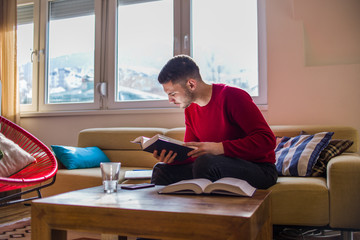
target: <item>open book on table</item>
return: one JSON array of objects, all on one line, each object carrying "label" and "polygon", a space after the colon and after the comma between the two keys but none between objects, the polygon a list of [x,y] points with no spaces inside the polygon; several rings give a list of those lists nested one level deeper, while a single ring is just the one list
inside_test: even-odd
[{"label": "open book on table", "polygon": [[195,179],[185,180],[166,186],[158,192],[162,194],[168,193],[166,194],[220,194],[225,195],[244,196],[251,197],[254,193],[256,189],[247,182],[247,181],[235,178],[228,177],[212,182],[207,179],[201,178]]},{"label": "open book on table", "polygon": [[176,151],[177,155],[174,160],[175,161],[182,161],[188,158],[187,153],[193,150],[194,149],[186,146],[183,146],[184,142],[159,134],[158,134],[150,138],[142,136],[136,138],[136,139],[130,142],[135,143],[141,144],[140,145],[142,149],[143,150],[152,153],[156,150],[157,150],[159,154],[163,149],[167,150],[167,154],[171,149],[175,154]]}]

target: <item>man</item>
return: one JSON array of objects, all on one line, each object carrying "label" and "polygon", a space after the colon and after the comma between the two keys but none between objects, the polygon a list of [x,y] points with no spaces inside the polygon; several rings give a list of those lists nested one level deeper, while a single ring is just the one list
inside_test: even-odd
[{"label": "man", "polygon": [[168,96],[169,101],[185,109],[185,122],[186,128],[184,141],[186,146],[194,147],[193,151],[189,152],[189,157],[185,162],[179,163],[174,162],[175,153],[171,152],[167,154],[165,149],[160,152],[154,151],[153,155],[160,161],[153,169],[152,183],[159,185],[167,185],[182,180],[196,178],[206,178],[212,181],[225,177],[232,177],[246,180],[256,188],[265,189],[275,184],[277,179],[277,172],[275,166],[275,137],[261,113],[248,94],[240,89],[222,84],[208,84],[203,81],[197,65],[189,56],[179,55],[169,60],[160,72],[158,79]]}]

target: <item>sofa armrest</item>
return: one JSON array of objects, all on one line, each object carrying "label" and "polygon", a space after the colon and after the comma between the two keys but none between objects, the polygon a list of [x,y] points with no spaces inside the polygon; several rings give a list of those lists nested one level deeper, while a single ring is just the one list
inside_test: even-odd
[{"label": "sofa armrest", "polygon": [[347,153],[333,158],[328,164],[327,169],[327,184],[329,189],[330,209],[330,227],[337,228],[360,229],[360,156],[357,154],[347,154]]}]

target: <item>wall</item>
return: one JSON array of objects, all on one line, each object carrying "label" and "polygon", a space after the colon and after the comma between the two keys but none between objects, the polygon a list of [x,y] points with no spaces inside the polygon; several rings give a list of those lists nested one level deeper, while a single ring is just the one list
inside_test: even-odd
[{"label": "wall", "polygon": [[[360,132],[360,16],[360,1],[356,0],[267,0],[268,86],[268,110],[263,112],[270,125],[291,124],[344,125],[355,127]],[[114,114],[108,113],[104,115],[40,116],[22,117],[20,124],[48,145],[55,144],[76,145],[78,132],[82,129],[92,127],[139,126],[170,127],[183,126],[183,114],[181,110],[173,110],[169,111],[146,111],[142,113],[129,111],[124,114]]]},{"label": "wall", "polygon": [[269,107],[266,116],[270,124],[340,124],[352,126],[360,130],[360,70],[360,7],[360,1],[354,0],[270,0],[267,5],[268,49],[268,91]]}]

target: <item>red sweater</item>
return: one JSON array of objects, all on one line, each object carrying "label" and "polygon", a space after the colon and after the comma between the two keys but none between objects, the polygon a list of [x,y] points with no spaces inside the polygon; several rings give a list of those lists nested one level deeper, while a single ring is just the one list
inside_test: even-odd
[{"label": "red sweater", "polygon": [[230,157],[239,158],[250,161],[275,163],[275,155],[274,151],[276,142],[275,137],[272,131],[258,108],[252,100],[248,93],[240,89],[221,84],[213,84],[211,99],[207,105],[202,107],[194,103],[185,109],[185,119],[186,129],[184,142],[222,142],[224,149],[224,155]]}]

